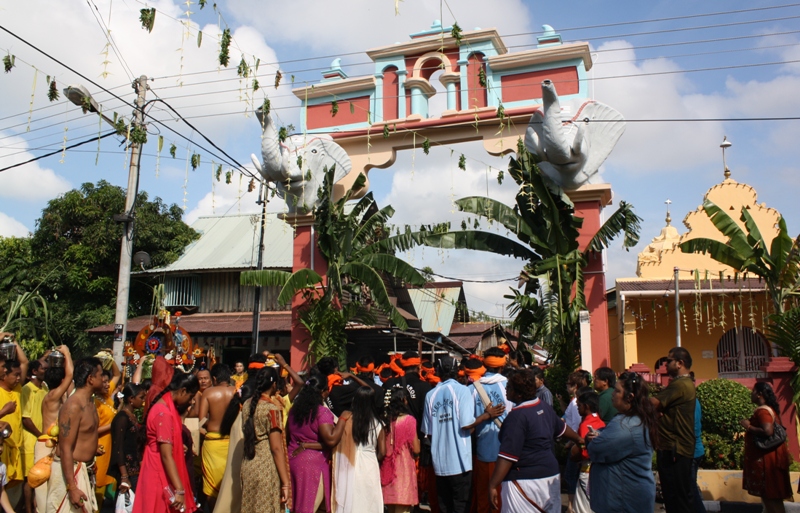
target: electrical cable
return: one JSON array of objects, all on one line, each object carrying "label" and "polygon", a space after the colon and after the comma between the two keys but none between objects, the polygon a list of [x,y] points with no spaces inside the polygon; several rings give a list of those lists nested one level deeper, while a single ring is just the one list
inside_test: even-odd
[{"label": "electrical cable", "polygon": [[33,158],[23,162],[0,168],[0,172],[15,168],[47,157],[52,156],[67,150],[92,142],[117,134],[117,131],[111,131],[101,136],[97,136],[90,139],[79,142],[50,153]]}]

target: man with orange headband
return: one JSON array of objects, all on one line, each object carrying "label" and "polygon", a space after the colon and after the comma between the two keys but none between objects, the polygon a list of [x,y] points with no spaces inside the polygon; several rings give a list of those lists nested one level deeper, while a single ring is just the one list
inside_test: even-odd
[{"label": "man with orange headband", "polygon": [[351,409],[352,402],[357,390],[364,386],[368,386],[375,391],[376,406],[382,405],[383,399],[383,390],[381,386],[374,383],[374,376],[375,364],[373,358],[369,356],[362,356],[355,365],[356,375],[346,372],[341,374],[341,384],[331,388],[328,396],[328,400],[331,404],[331,409],[335,415],[339,416],[344,411]]},{"label": "man with orange headband", "polygon": [[[491,405],[505,405],[505,412],[494,420],[486,420],[475,427],[476,450],[473,474],[473,509],[479,513],[490,513],[491,507],[485,484],[489,482],[492,475],[499,452],[500,444],[499,437],[500,425],[514,405],[507,400],[506,393],[507,378],[500,373],[506,365],[506,354],[500,347],[493,347],[485,350],[483,362],[479,368],[485,371],[469,386],[475,405],[475,417],[479,418],[486,411],[485,396]],[[479,393],[478,387],[482,388],[483,393]],[[465,367],[471,364],[465,361]],[[464,368],[469,376],[470,371]]]}]

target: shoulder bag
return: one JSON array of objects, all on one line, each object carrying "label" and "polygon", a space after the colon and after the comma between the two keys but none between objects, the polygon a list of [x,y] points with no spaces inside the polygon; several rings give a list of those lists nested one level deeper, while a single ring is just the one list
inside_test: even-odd
[{"label": "shoulder bag", "polygon": [[781,424],[777,422],[775,414],[769,406],[761,406],[756,409],[767,409],[773,417],[773,434],[770,436],[754,435],[754,442],[755,446],[764,451],[770,451],[777,448],[785,442],[787,438],[787,434],[785,429]]}]

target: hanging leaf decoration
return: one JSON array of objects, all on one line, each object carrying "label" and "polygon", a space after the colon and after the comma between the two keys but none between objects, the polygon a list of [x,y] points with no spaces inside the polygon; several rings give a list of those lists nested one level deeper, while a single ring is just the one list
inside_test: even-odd
[{"label": "hanging leaf decoration", "polygon": [[427,138],[423,141],[422,146],[423,150],[426,155],[428,155],[430,151],[430,142],[428,138]]},{"label": "hanging leaf decoration", "polygon": [[478,76],[479,82],[480,85],[485,88],[487,85],[486,75],[485,70],[482,66],[479,70]]},{"label": "hanging leaf decoration", "polygon": [[3,58],[4,69],[5,73],[9,73],[14,66],[15,68],[15,56],[10,54],[5,55]]},{"label": "hanging leaf decoration", "polygon": [[219,64],[223,67],[227,67],[229,63],[230,56],[229,55],[229,49],[231,42],[231,33],[229,28],[224,29],[221,37],[220,42]]},{"label": "hanging leaf decoration", "polygon": [[383,137],[385,138],[389,138],[390,134],[388,125],[386,124],[384,124],[383,131]]},{"label": "hanging leaf decoration", "polygon": [[198,31],[197,40],[197,47],[200,48],[202,43],[203,33],[202,31]]},{"label": "hanging leaf decoration", "polygon": [[497,180],[498,184],[502,185],[504,178],[504,172],[501,168],[498,173]]},{"label": "hanging leaf decoration", "polygon": [[355,107],[353,102],[349,102],[350,112],[350,114],[354,114],[355,112]]},{"label": "hanging leaf decoration", "polygon": [[456,40],[456,44],[459,46],[461,45],[462,37],[462,30],[458,24],[454,23],[451,30],[451,36]]},{"label": "hanging leaf decoration", "polygon": [[302,155],[298,155],[296,161],[298,168],[302,168],[303,164],[303,159]]},{"label": "hanging leaf decoration", "polygon": [[254,78],[252,82],[252,88],[253,92],[255,92],[259,90],[260,86],[259,82],[257,78]]},{"label": "hanging leaf decoration", "polygon": [[262,106],[262,112],[264,117],[268,116],[270,112],[271,108],[271,103],[269,99],[270,98],[265,98],[263,103]]},{"label": "hanging leaf decoration", "polygon": [[462,170],[466,171],[466,158],[464,154],[461,154],[459,158],[458,167]]},{"label": "hanging leaf decoration", "polygon": [[331,111],[332,117],[335,117],[339,110],[339,106],[337,101],[335,100],[331,102]]},{"label": "hanging leaf decoration", "polygon": [[231,183],[232,175],[232,170],[231,172],[230,170],[226,172],[225,179],[226,184],[230,184]]},{"label": "hanging leaf decoration", "polygon": [[502,120],[503,119],[505,119],[505,112],[504,107],[501,102],[497,109],[497,117]]},{"label": "hanging leaf decoration", "polygon": [[201,10],[206,6],[207,2],[207,0],[199,0],[199,5],[201,9]]},{"label": "hanging leaf decoration", "polygon": [[140,15],[139,19],[141,23],[142,28],[146,30],[151,33],[154,27],[154,24],[156,12],[156,8],[145,8],[140,10]]},{"label": "hanging leaf decoration", "polygon": [[240,77],[245,78],[249,78],[250,68],[247,64],[244,58],[244,56],[242,56],[242,57],[239,64],[237,69],[237,73]]},{"label": "hanging leaf decoration", "polygon": [[279,87],[281,79],[282,79],[282,74],[280,70],[279,69],[276,73],[275,77],[275,81],[274,86],[276,90]]},{"label": "hanging leaf decoration", "polygon": [[254,191],[256,186],[255,185],[255,179],[253,178],[252,177],[249,183],[248,182],[248,187],[247,191],[250,192]]},{"label": "hanging leaf decoration", "polygon": [[176,152],[177,148],[175,144],[173,142],[170,147],[169,152],[172,158],[176,158]]},{"label": "hanging leaf decoration", "polygon": [[216,167],[215,177],[218,183],[219,182],[221,178],[222,169],[222,165],[220,164]]},{"label": "hanging leaf decoration", "polygon": [[280,127],[278,134],[279,141],[284,143],[288,136],[288,131],[286,127]]},{"label": "hanging leaf decoration", "polygon": [[193,171],[195,171],[200,164],[200,155],[196,153],[193,153],[190,160],[190,163]]},{"label": "hanging leaf decoration", "polygon": [[254,67],[254,72],[257,73],[259,68],[260,62],[260,58],[256,58],[256,61]]},{"label": "hanging leaf decoration", "polygon": [[59,98],[59,91],[58,91],[55,79],[52,79],[49,83],[49,87],[47,96],[50,102],[57,101]]},{"label": "hanging leaf decoration", "polygon": [[163,148],[164,138],[163,136],[159,136],[157,142],[157,153],[160,154]]}]

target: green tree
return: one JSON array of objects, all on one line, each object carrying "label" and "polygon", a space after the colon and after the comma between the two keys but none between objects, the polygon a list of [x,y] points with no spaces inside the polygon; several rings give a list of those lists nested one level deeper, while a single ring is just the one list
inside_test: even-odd
[{"label": "green tree", "polygon": [[334,167],[326,172],[323,184],[318,193],[319,205],[314,212],[315,220],[316,244],[328,264],[324,278],[312,269],[302,269],[293,273],[271,270],[241,272],[241,284],[248,286],[282,286],[278,301],[283,304],[289,304],[297,293],[302,293],[306,304],[300,314],[300,320],[310,333],[309,354],[318,359],[325,356],[335,356],[344,366],[346,354],[346,340],[345,327],[350,320],[358,319],[367,324],[373,322],[372,305],[384,312],[395,325],[402,329],[407,328],[407,323],[390,299],[383,277],[389,277],[421,287],[427,281],[415,268],[389,252],[380,248],[377,243],[388,238],[387,222],[395,212],[390,205],[379,210],[371,192],[353,204],[348,203],[355,193],[365,185],[365,177],[361,175],[352,187],[337,201],[332,200]]},{"label": "green tree", "polygon": [[[25,280],[42,281],[39,292],[48,304],[54,330],[63,342],[70,344],[78,352],[90,352],[97,343],[84,332],[88,328],[112,322],[114,318],[122,225],[113,221],[112,214],[124,212],[125,190],[101,180],[96,185],[88,183],[48,202],[36,224],[36,229],[30,240],[30,254],[21,253],[32,262],[26,275],[8,276],[1,286],[4,293],[11,290]],[[135,207],[134,251],[144,251],[150,254],[153,266],[165,265],[177,259],[184,247],[200,236],[182,221],[182,210],[176,205],[166,205],[159,197],[150,202],[147,192],[138,192]],[[143,315],[150,311],[153,290],[145,281],[133,278],[131,285],[129,316]],[[0,269],[5,262],[0,259]]]},{"label": "green tree", "polygon": [[536,157],[519,144],[516,158],[510,160],[509,173],[519,186],[515,205],[511,207],[487,197],[466,197],[455,202],[460,211],[486,218],[492,223],[496,222],[515,235],[516,240],[496,233],[467,229],[465,224],[460,231],[442,230],[438,227],[398,236],[394,247],[405,251],[417,243],[443,249],[471,249],[509,256],[526,260],[520,276],[521,290],[511,288],[509,312],[515,317],[514,324],[525,338],[542,345],[555,363],[572,369],[577,361],[580,344],[579,327],[579,312],[586,309],[583,271],[590,253],[604,250],[616,236],[624,235],[623,245],[626,249],[634,246],[639,240],[640,219],[629,204],[622,202],[594,236],[584,251],[579,250],[578,236],[583,220],[574,215],[574,205],[564,192],[545,177],[536,164]]}]

